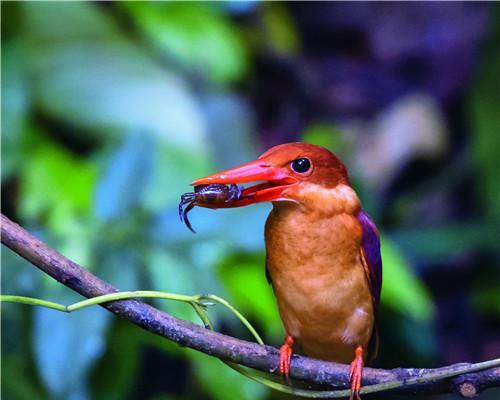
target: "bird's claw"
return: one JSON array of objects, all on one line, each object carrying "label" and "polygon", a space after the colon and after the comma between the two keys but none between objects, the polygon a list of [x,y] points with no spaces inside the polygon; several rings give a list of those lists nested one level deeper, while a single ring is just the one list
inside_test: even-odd
[{"label": "bird's claw", "polygon": [[293,351],[292,347],[294,342],[293,338],[290,336],[286,336],[284,344],[280,347],[280,361],[279,366],[280,374],[287,379],[289,378],[290,364]]},{"label": "bird's claw", "polygon": [[354,360],[350,363],[350,373],[349,377],[351,385],[351,391],[350,400],[356,399],[357,400],[361,400],[360,394],[359,394],[361,386],[362,374],[364,364],[363,359],[362,347],[358,346],[355,351],[355,356]]}]

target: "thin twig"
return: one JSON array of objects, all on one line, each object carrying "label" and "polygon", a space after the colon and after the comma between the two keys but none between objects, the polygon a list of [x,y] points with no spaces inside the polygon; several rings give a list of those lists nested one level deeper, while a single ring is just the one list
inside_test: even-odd
[{"label": "thin twig", "polygon": [[[276,372],[279,356],[277,349],[241,340],[212,331],[186,321],[180,320],[144,303],[134,300],[122,300],[101,305],[106,309],[149,331],[186,346],[230,362],[267,372]],[[364,368],[363,385],[385,384],[390,385],[397,381],[400,386],[395,390],[416,393],[443,393],[456,392],[467,397],[471,397],[487,387],[500,387],[500,368],[496,363],[500,360],[492,360],[490,364],[483,364],[481,368],[489,368],[477,372],[474,365],[465,363],[434,369],[399,368],[391,370]],[[88,298],[114,293],[118,290],[52,249],[3,215],[1,219],[2,243],[63,284]],[[335,363],[322,361],[300,356],[292,358],[291,374],[293,378],[337,388],[346,388],[348,380],[348,366]],[[448,378],[451,374],[461,374],[452,378]]]}]

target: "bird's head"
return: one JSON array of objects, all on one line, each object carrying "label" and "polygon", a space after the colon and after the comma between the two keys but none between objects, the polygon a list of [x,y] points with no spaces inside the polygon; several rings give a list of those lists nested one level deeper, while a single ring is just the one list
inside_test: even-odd
[{"label": "bird's head", "polygon": [[253,182],[257,184],[243,189],[240,199],[231,201],[226,204],[220,204],[216,207],[238,207],[256,203],[270,201],[275,202],[290,201],[304,204],[306,195],[316,191],[334,189],[340,185],[349,186],[347,171],[344,165],[333,153],[322,147],[310,144],[297,142],[284,144],[273,147],[260,156],[257,160],[195,180],[192,185],[202,185],[219,183],[224,184],[240,184]]}]

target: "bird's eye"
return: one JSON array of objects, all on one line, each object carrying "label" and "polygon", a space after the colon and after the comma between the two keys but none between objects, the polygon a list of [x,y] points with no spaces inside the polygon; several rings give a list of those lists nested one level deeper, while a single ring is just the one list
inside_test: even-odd
[{"label": "bird's eye", "polygon": [[294,171],[298,173],[303,173],[307,172],[310,168],[311,167],[311,163],[309,159],[307,158],[299,158],[293,161],[292,160],[291,166]]}]

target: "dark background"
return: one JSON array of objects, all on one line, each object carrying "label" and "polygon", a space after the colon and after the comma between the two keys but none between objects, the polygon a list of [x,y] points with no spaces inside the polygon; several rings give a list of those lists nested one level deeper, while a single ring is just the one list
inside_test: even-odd
[{"label": "dark background", "polygon": [[[381,348],[378,367],[430,367],[465,361],[472,362],[500,357],[500,166],[500,8],[493,3],[261,3],[251,2],[210,3],[2,3],[2,211],[64,254],[123,290],[148,289],[188,294],[213,292],[227,299],[249,318],[268,343],[280,346],[283,334],[271,290],[264,278],[263,227],[269,204],[218,212],[197,208],[189,215],[198,235],[193,235],[178,221],[177,202],[194,178],[250,160],[272,145],[300,140],[327,146],[345,161],[360,197],[382,231],[384,278],[380,316]],[[95,308],[68,315],[45,309],[10,304],[2,306],[2,391],[5,399],[264,399],[284,397],[238,375],[217,360],[158,338]],[[37,297],[69,305],[80,298],[3,247],[2,252],[2,293]],[[210,314],[219,331],[251,339],[235,318],[217,306]],[[196,320],[188,306],[160,300],[154,304],[179,317]],[[498,399],[499,391],[489,390],[481,398]]]}]

